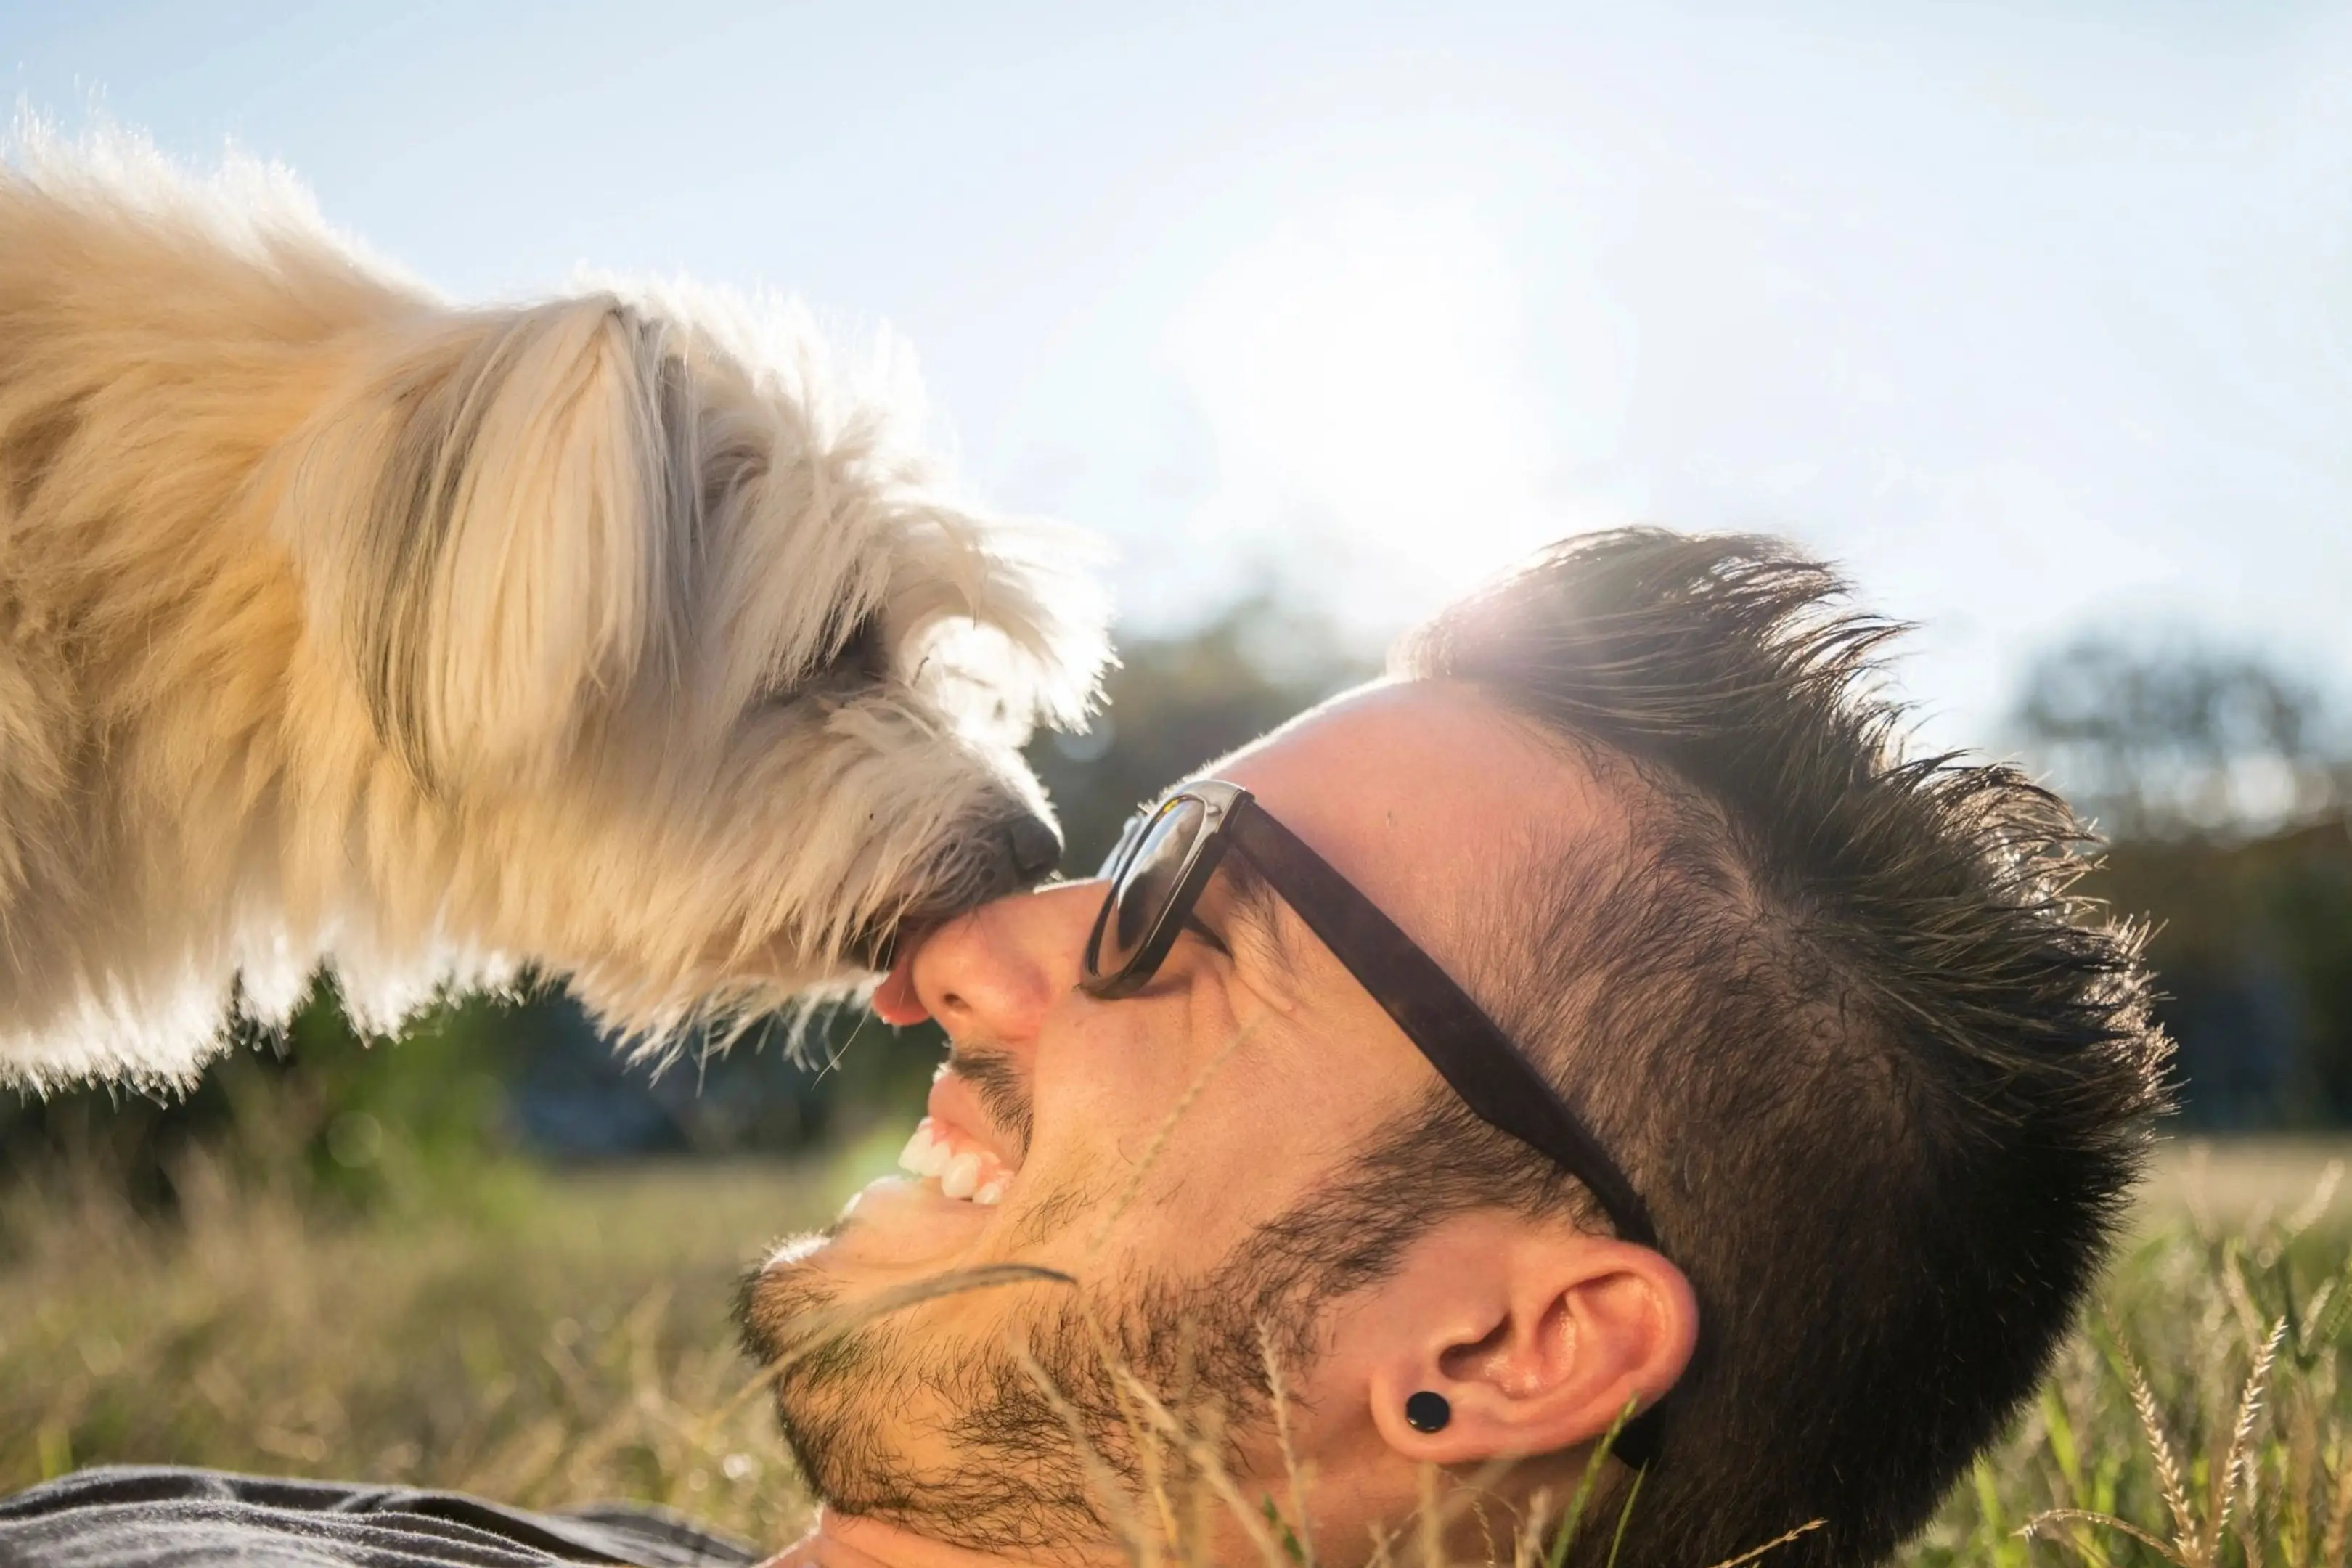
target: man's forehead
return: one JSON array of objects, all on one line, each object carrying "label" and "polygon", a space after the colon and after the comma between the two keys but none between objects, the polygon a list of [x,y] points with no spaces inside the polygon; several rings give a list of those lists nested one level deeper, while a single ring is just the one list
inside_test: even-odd
[{"label": "man's forehead", "polygon": [[1527,721],[1466,686],[1448,681],[1380,682],[1338,698],[1221,763],[1215,774],[1244,785],[1449,967],[1466,956],[1462,911],[1493,910],[1495,888],[1529,856],[1558,852],[1596,834],[1622,837],[1622,812],[1570,749],[1547,741]]}]

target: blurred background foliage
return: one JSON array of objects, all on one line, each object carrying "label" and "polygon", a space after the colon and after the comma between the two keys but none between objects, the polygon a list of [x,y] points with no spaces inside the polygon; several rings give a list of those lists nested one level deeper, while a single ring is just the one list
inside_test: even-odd
[{"label": "blurred background foliage", "polygon": [[[940,1050],[931,1030],[890,1031],[852,1009],[820,1027],[795,1056],[779,1026],[761,1028],[723,1054],[687,1047],[664,1064],[620,1060],[557,985],[457,1000],[414,1022],[395,1049],[359,1037],[323,982],[285,1031],[234,1025],[237,1046],[184,1099],[95,1089],[37,1099],[0,1092],[0,1181],[71,1163],[152,1209],[175,1202],[172,1174],[192,1148],[259,1172],[299,1169],[307,1189],[333,1203],[431,1206],[436,1190],[476,1181],[488,1163],[517,1153],[569,1162],[789,1152],[853,1142],[866,1130],[913,1116]],[[2186,1124],[2215,1130],[2312,1129],[2352,1124],[2352,746],[2332,694],[2258,655],[2178,632],[2087,633],[2035,661],[2015,703],[2008,744],[2077,801],[2113,842],[2089,889],[2151,927],[2165,1018],[2180,1044]],[[1066,826],[1067,872],[1088,875],[1139,801],[1378,668],[1376,656],[1283,595],[1261,590],[1190,631],[1125,642],[1102,714],[1087,734],[1040,736],[1031,752]]]},{"label": "blurred background foliage", "polygon": [[2015,708],[2015,746],[2092,819],[2110,843],[2105,863],[2087,886],[2120,914],[2147,921],[2162,1017],[2179,1044],[2184,1122],[2209,1130],[2298,1130],[2352,1125],[2352,742],[2340,697],[2257,651],[2215,644],[2184,627],[2085,633],[2033,661]]}]

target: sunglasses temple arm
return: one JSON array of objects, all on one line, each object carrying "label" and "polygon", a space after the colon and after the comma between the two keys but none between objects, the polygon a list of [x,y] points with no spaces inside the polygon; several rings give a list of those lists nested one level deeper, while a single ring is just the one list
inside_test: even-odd
[{"label": "sunglasses temple arm", "polygon": [[[1590,1189],[1623,1239],[1654,1247],[1656,1239],[1645,1206],[1600,1144],[1573,1115],[1531,1061],[1436,963],[1323,858],[1252,800],[1238,807],[1230,826],[1237,846],[1256,861],[1298,915],[1394,1019],[1469,1108],[1484,1121],[1551,1157]],[[1475,1049],[1463,1049],[1465,1026],[1480,1034]]]}]

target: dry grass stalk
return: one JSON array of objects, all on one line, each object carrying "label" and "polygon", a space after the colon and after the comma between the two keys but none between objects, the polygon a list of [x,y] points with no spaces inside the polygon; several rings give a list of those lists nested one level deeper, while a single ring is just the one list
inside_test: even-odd
[{"label": "dry grass stalk", "polygon": [[2347,1540],[2352,1538],[2352,1454],[2347,1454],[2339,1442],[2335,1461],[2336,1473],[2319,1562],[2332,1568],[2344,1563]]},{"label": "dry grass stalk", "polygon": [[2214,1470],[2206,1531],[2200,1543],[2199,1562],[2212,1563],[2242,1488],[2251,1491],[2257,1480],[2249,1465],[2255,1421],[2274,1358],[2286,1331],[2286,1320],[2279,1319],[2265,1340],[2243,1386],[2224,1462]]},{"label": "dry grass stalk", "polygon": [[[2147,1545],[2168,1562],[2189,1567],[2173,1544],[2137,1525],[2105,1513],[2078,1509],[2055,1509],[2043,1510],[2028,1519],[2018,1533],[2028,1538],[2048,1532],[2048,1527],[2061,1523],[2081,1523],[2117,1531]],[[2087,1537],[2071,1534],[2056,1537],[2095,1564],[2105,1564],[2108,1560]]]},{"label": "dry grass stalk", "polygon": [[2183,1551],[2196,1537],[2196,1527],[2180,1472],[2147,1377],[2118,1331],[2116,1336],[2116,1350],[2129,1370],[2131,1400],[2154,1463],[2163,1500],[2171,1516],[2175,1532],[2174,1539]]},{"label": "dry grass stalk", "polygon": [[1135,1500],[1095,1447],[1077,1411],[1024,1344],[1014,1347],[1019,1365],[1062,1423],[1077,1456],[1089,1488],[1131,1560],[1139,1563],[1158,1561],[1162,1554],[1159,1543],[1149,1540],[1150,1532],[1135,1507]]},{"label": "dry grass stalk", "polygon": [[1307,1473],[1296,1451],[1290,1419],[1290,1398],[1277,1351],[1268,1324],[1259,1324],[1260,1344],[1275,1421],[1278,1448],[1287,1483],[1290,1508],[1286,1521],[1297,1544],[1297,1557],[1304,1565],[1316,1563],[1311,1525],[1307,1500],[1312,1489],[1312,1477]]}]

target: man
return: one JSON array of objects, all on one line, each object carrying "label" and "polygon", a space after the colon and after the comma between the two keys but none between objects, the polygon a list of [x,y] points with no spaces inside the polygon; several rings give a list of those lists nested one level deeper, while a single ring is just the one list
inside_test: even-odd
[{"label": "man", "polygon": [[[1836,579],[1772,542],[1631,531],[1570,542],[1442,615],[1401,648],[1389,680],[1339,699],[1211,770],[1228,788],[1178,795],[1106,888],[1079,882],[989,905],[915,944],[874,998],[887,1020],[938,1019],[953,1045],[910,1162],[941,1179],[871,1188],[824,1240],[788,1247],[746,1290],[746,1328],[772,1362],[785,1429],[829,1510],[792,1562],[905,1565],[997,1557],[1116,1561],[1152,1528],[1150,1454],[1168,1446],[1139,1391],[1213,1395],[1221,1510],[1210,1555],[1246,1557],[1261,1527],[1311,1531],[1324,1562],[1351,1562],[1427,1504],[1426,1467],[1448,1478],[1454,1551],[1468,1556],[1549,1497],[1570,1498],[1621,1411],[1634,1408],[1643,1486],[1624,1528],[1582,1531],[1579,1559],[1705,1566],[1820,1520],[1781,1560],[1867,1563],[1913,1530],[2034,1384],[2091,1277],[2160,1100],[2161,1042],[2147,1022],[2134,946],[2069,900],[2077,828],[2060,803],[2006,769],[1898,756],[1899,714],[1872,689],[1870,656],[1893,628],[1835,610]],[[1066,1276],[941,1295],[847,1326],[921,1280],[1017,1263]],[[1633,1471],[1609,1458],[1588,1516],[1613,1521]],[[1512,1042],[1554,1090],[1514,1080]],[[1413,966],[1415,944],[1476,1006]]]},{"label": "man", "polygon": [[1911,1531],[2032,1386],[2095,1271],[2163,1095],[2135,947],[2070,898],[2077,828],[2060,803],[2006,769],[1899,756],[1899,714],[1870,685],[1885,624],[1839,611],[1832,574],[1770,542],[1634,531],[1572,540],[1441,615],[1402,647],[1388,679],[1327,704],[1173,793],[1129,836],[1112,877],[1007,899],[910,941],[873,1001],[886,1020],[937,1019],[952,1045],[901,1178],[867,1188],[829,1233],[788,1245],[746,1286],[742,1319],[824,1512],[783,1562],[829,1568],[1304,1555],[1327,1563],[1501,1553],[1576,1509],[1572,1559],[1703,1568],[1801,1529],[1779,1561],[1867,1563]]}]

